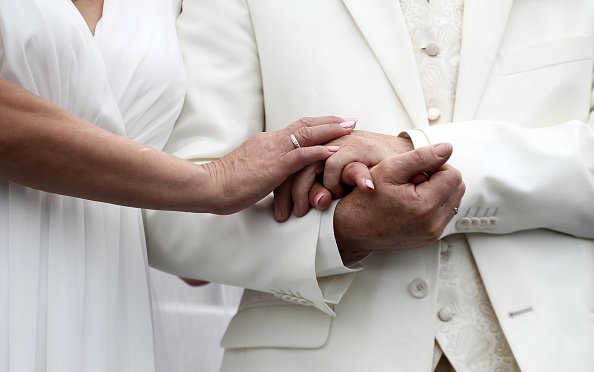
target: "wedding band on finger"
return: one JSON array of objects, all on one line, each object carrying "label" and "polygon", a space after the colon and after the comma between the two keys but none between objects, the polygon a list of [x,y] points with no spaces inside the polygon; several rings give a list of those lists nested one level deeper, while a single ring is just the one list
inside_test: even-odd
[{"label": "wedding band on finger", "polygon": [[457,207],[455,207],[453,208],[454,214],[454,215],[458,214],[458,210],[459,211]]},{"label": "wedding band on finger", "polygon": [[296,149],[301,147],[295,135],[294,134],[290,134],[290,139]]}]

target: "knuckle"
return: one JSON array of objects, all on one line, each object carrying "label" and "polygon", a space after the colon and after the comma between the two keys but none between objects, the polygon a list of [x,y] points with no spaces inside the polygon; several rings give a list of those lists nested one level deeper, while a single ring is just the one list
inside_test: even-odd
[{"label": "knuckle", "polygon": [[312,117],[302,117],[296,122],[298,123],[300,127],[308,127],[313,125],[314,123],[314,118]]},{"label": "knuckle", "polygon": [[297,129],[299,130],[297,131],[299,135],[304,142],[311,142],[314,136],[314,132],[312,128],[307,126]]},{"label": "knuckle", "polygon": [[466,186],[464,182],[461,182],[460,187],[459,186],[461,196],[463,196],[465,194],[466,190]]}]

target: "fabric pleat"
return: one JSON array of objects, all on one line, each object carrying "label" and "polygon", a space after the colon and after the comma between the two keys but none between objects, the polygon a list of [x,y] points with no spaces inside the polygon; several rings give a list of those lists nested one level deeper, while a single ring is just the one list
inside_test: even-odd
[{"label": "fabric pleat", "polygon": [[[146,251],[140,210],[36,191],[0,178],[0,372],[84,372],[155,371],[155,362]],[[106,0],[103,18],[95,36],[91,34],[83,18],[70,0],[0,0],[0,77],[11,81],[99,127],[120,135],[132,134],[129,138],[160,149],[164,145],[181,107],[185,91],[185,76],[175,31],[175,21],[181,7],[177,0]]]}]

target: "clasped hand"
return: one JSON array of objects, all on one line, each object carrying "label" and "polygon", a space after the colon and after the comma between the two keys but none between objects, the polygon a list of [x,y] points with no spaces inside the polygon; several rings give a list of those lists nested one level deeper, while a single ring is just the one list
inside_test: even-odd
[{"label": "clasped hand", "polygon": [[343,258],[357,252],[375,249],[399,249],[423,246],[438,239],[460,204],[465,188],[460,172],[446,163],[453,151],[451,144],[439,144],[413,150],[412,142],[406,138],[361,131],[355,131],[328,144],[340,146],[338,151],[326,160],[309,165],[283,183],[275,192],[275,209],[283,212],[274,214],[284,216],[279,222],[284,222],[288,217],[293,206],[296,216],[303,216],[312,207],[325,210],[334,198],[342,198],[337,205],[334,216],[335,236]]}]

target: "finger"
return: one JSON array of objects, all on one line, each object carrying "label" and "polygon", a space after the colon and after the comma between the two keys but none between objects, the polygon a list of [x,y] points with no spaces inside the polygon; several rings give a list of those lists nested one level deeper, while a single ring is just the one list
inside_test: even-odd
[{"label": "finger", "polygon": [[304,117],[290,124],[285,130],[285,134],[289,134],[295,132],[298,128],[305,127],[310,127],[327,124],[333,124],[340,123],[347,120],[337,116],[319,116],[317,117]]},{"label": "finger", "polygon": [[418,185],[429,180],[430,178],[430,172],[423,172],[418,174],[417,174],[412,177],[411,176],[410,183],[411,183],[415,185]]},{"label": "finger", "polygon": [[281,156],[280,161],[281,169],[288,175],[295,173],[309,165],[317,162],[326,160],[338,150],[338,147],[328,146],[314,146],[310,147],[301,147],[288,152]]},{"label": "finger", "polygon": [[465,186],[462,182],[455,191],[447,201],[441,205],[440,212],[440,216],[438,218],[443,227],[444,227],[455,217],[456,213],[454,209],[459,207],[463,196],[465,191]]},{"label": "finger", "polygon": [[180,279],[190,286],[195,287],[203,286],[210,283],[210,282],[202,280],[192,279],[191,279],[180,277]]},{"label": "finger", "polygon": [[412,151],[390,157],[381,162],[380,165],[385,168],[384,176],[388,178],[384,181],[403,184],[408,183],[411,178],[416,175],[423,172],[434,172],[444,165],[451,155],[453,150],[451,144],[444,143],[419,148]]},{"label": "finger", "polygon": [[274,207],[274,217],[277,222],[281,223],[286,221],[289,217],[293,206],[292,201],[291,193],[292,183],[292,178],[289,178],[278,187],[274,191],[274,199],[273,203]]},{"label": "finger", "polygon": [[[352,133],[356,125],[356,121],[351,120],[337,123],[323,124],[315,126],[300,126],[287,136],[283,137],[285,144],[289,139],[290,143],[290,146],[282,147],[290,149],[298,147],[308,147],[323,144],[340,137]],[[295,138],[290,138],[292,134]]]},{"label": "finger", "polygon": [[332,200],[332,196],[329,190],[325,188],[322,184],[316,181],[310,190],[309,195],[309,204],[316,208],[320,210],[324,210],[328,208],[331,204]]},{"label": "finger", "polygon": [[416,191],[424,196],[428,200],[434,200],[437,205],[443,204],[456,195],[457,190],[463,185],[462,175],[457,169],[448,166],[444,166],[431,177],[428,181],[416,186]]},{"label": "finger", "polygon": [[292,197],[294,205],[295,216],[300,217],[304,215],[308,212],[310,207],[309,198],[309,193],[315,181],[316,175],[323,170],[323,163],[320,162],[309,165],[295,175],[293,179],[292,190]]},{"label": "finger", "polygon": [[355,185],[361,190],[365,192],[372,192],[375,188],[369,168],[365,164],[358,162],[353,162],[346,165],[342,173],[341,178],[342,182],[349,185]]},{"label": "finger", "polygon": [[[344,170],[349,164],[364,160],[365,156],[361,151],[365,150],[358,148],[351,147],[343,148],[343,151],[339,151],[329,159],[326,161],[324,169],[323,184],[327,189],[331,191],[334,197],[338,197],[342,192],[342,188],[340,184],[342,176]],[[354,178],[350,184],[352,185],[356,184]]]}]

